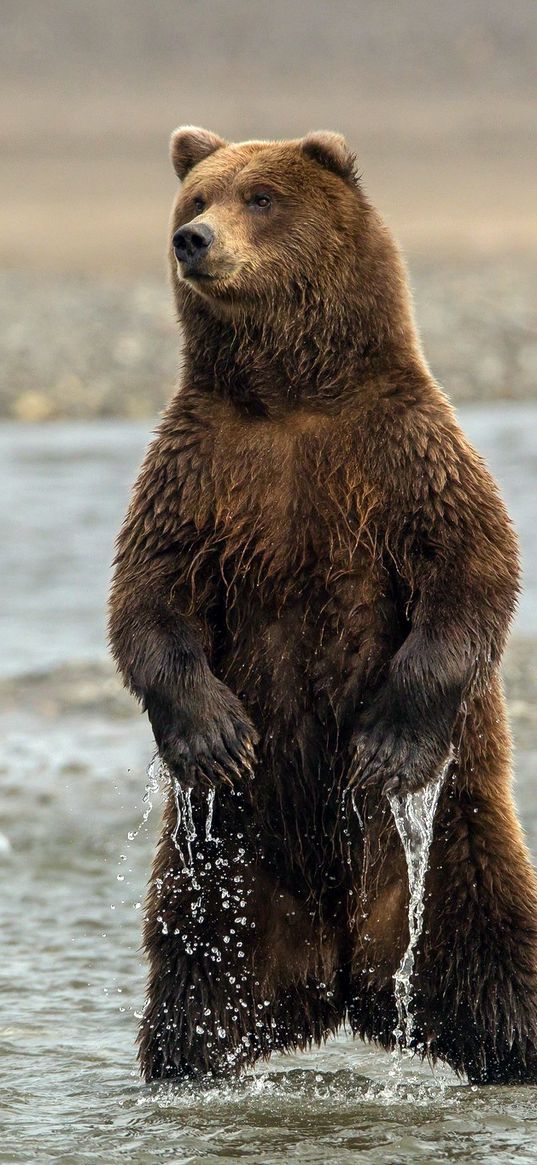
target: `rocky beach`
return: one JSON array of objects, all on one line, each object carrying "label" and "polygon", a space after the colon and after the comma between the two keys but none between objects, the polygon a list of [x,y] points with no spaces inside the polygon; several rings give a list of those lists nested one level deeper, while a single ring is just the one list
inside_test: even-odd
[{"label": "rocky beach", "polygon": [[[0,417],[36,423],[49,420],[121,417],[131,419],[152,417],[166,404],[176,385],[180,355],[180,336],[174,317],[163,264],[162,279],[127,282],[3,271],[0,278]],[[425,351],[434,374],[455,403],[535,399],[537,380],[537,331],[536,262],[530,257],[509,255],[461,261],[437,255],[433,261],[414,256],[408,263],[418,322]]]}]

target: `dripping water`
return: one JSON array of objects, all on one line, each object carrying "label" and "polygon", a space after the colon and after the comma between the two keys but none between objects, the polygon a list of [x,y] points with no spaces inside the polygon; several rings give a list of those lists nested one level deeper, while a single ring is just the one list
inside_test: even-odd
[{"label": "dripping water", "polygon": [[179,854],[183,866],[187,865],[178,839],[182,821],[181,790],[180,783],[177,778],[173,778],[172,785],[176,811],[176,821],[171,836],[172,841]]},{"label": "dripping water", "polygon": [[147,781],[143,795],[142,802],[145,807],[143,811],[142,818],[135,830],[129,831],[127,835],[129,841],[135,840],[143,826],[146,824],[153,807],[153,797],[159,790],[161,777],[167,776],[168,772],[167,768],[158,753],[151,761],[147,769]]},{"label": "dripping water", "polygon": [[[191,786],[185,788],[176,776],[171,779],[176,811],[176,819],[174,828],[171,835],[173,843],[178,852],[184,867],[192,872],[193,866],[193,844],[197,839],[197,832],[193,814],[192,797],[193,790]],[[211,788],[207,794],[207,813],[205,825],[205,839],[210,842],[215,840],[211,832],[213,820],[215,795],[215,789]],[[188,855],[188,863],[179,842],[180,833],[184,833]]]},{"label": "dripping water", "polygon": [[211,833],[213,818],[215,794],[215,788],[209,790],[207,797],[207,815],[205,829],[205,834],[206,840],[210,841],[214,840]]},{"label": "dripping water", "polygon": [[397,1013],[397,1023],[394,1033],[397,1049],[410,1049],[414,1033],[415,1021],[412,1006],[412,977],[414,969],[416,950],[422,931],[424,911],[424,888],[433,833],[434,819],[441,790],[453,758],[451,751],[439,775],[423,789],[413,793],[391,794],[388,799],[397,829],[404,849],[408,872],[409,892],[408,916],[409,932],[409,943],[394,977],[394,984]]},{"label": "dripping water", "polygon": [[[192,799],[192,786],[183,787],[178,778],[173,777],[173,787],[176,810],[176,821],[172,836],[172,840],[180,856],[184,866],[192,870],[193,864],[192,844],[198,838],[193,816]],[[185,837],[188,854],[188,863],[186,862],[178,840],[181,827]]]}]

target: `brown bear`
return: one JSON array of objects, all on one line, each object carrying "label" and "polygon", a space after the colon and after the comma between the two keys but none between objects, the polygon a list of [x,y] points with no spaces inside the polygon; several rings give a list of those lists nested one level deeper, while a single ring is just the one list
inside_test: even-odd
[{"label": "brown bear", "polygon": [[343,137],[323,131],[292,141],[231,144],[202,129],[186,126],[172,136],[172,161],[182,182],[170,223],[171,276],[184,338],[182,382],[147,453],[119,539],[111,601],[111,644],[125,681],[147,710],[169,781],[163,828],[150,886],[145,942],[150,962],[148,998],[139,1039],[145,1079],[230,1074],[272,1052],[318,1044],[347,1020],[356,1034],[392,1049],[397,1018],[393,979],[408,941],[406,863],[386,794],[423,788],[454,754],[437,809],[425,897],[425,923],[412,979],[414,1023],[409,1046],[480,1083],[537,1081],[537,887],[511,797],[510,744],[499,667],[518,588],[517,543],[502,501],[484,463],[460,431],[452,409],[430,374],[416,334],[403,265],[389,233],[366,198]]}]

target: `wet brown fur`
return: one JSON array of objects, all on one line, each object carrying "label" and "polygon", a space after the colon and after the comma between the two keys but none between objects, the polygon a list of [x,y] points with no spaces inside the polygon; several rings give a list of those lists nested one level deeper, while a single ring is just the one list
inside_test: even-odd
[{"label": "wet brown fur", "polygon": [[[348,1019],[353,1031],[390,1049],[396,1020],[392,978],[408,940],[406,864],[384,793],[388,785],[418,789],[438,771],[452,744],[457,754],[439,804],[426,889],[425,925],[414,976],[417,1049],[482,1083],[537,1081],[537,888],[511,798],[510,742],[498,669],[517,593],[517,543],[498,491],[426,366],[415,331],[404,271],[395,245],[356,180],[350,155],[338,135],[313,135],[301,142],[227,144],[203,131],[184,130],[174,136],[171,156],[184,182],[174,207],[170,233],[189,221],[207,221],[216,234],[208,259],[214,282],[198,287],[182,277],[170,250],[172,281],[184,338],[183,378],[145,459],[119,540],[109,619],[113,650],[126,682],[147,708],[161,753],[183,789],[191,786],[195,837],[189,859],[171,782],[150,889],[145,941],[150,963],[148,1002],[141,1027],[140,1054],[145,1079],[228,1073],[272,1052],[320,1042]],[[212,835],[206,838],[207,787],[216,786]],[[274,199],[267,213],[250,204],[261,189]]]}]

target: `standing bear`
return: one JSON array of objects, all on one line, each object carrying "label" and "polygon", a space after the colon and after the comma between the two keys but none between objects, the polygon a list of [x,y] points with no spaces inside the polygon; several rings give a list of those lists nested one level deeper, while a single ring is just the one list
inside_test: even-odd
[{"label": "standing bear", "polygon": [[172,135],[172,161],[182,184],[171,219],[171,277],[184,340],[182,380],[145,458],[119,539],[111,598],[110,643],[126,683],[147,711],[168,779],[163,828],[150,885],[145,941],[150,964],[148,998],[139,1036],[144,1079],[231,1074],[272,1052],[317,1045],[346,1020],[357,1035],[392,1049],[397,1021],[393,978],[409,940],[407,865],[386,794],[422,789],[452,759],[440,794],[425,890],[425,920],[414,967],[411,1048],[480,1083],[537,1082],[537,886],[510,793],[510,744],[499,667],[518,588],[517,543],[502,501],[484,463],[468,443],[424,359],[414,325],[404,269],[394,242],[362,190],[343,137],[316,131],[297,141],[230,144],[204,129],[184,127]]}]

